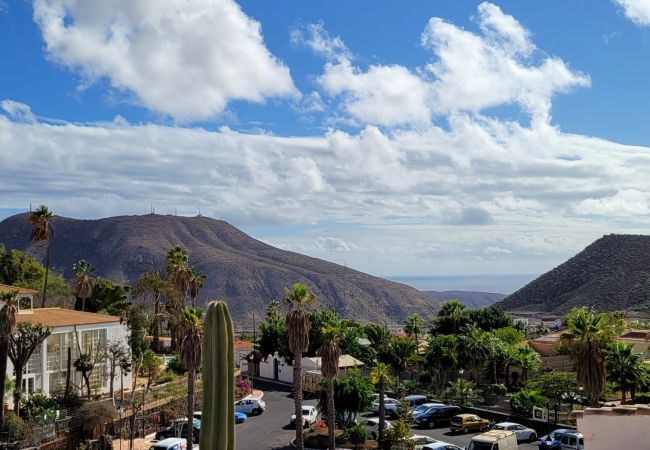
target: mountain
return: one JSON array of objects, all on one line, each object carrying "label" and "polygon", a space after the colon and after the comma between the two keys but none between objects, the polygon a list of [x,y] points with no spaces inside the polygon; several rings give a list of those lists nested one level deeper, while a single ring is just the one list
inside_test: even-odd
[{"label": "mountain", "polygon": [[505,294],[484,292],[466,291],[424,291],[424,293],[432,299],[438,301],[443,301],[451,299],[457,299],[462,303],[471,308],[477,308],[491,305],[501,300],[507,296]]},{"label": "mountain", "polygon": [[611,234],[601,238],[567,261],[536,279],[495,305],[504,310],[520,310],[559,313],[565,313],[573,307],[586,305],[602,311],[622,310],[628,312],[646,314],[650,312],[650,236],[638,235],[619,235]]},{"label": "mountain", "polygon": [[[207,282],[200,294],[199,302],[220,298],[227,301],[234,317],[244,327],[252,327],[254,318],[262,319],[268,300],[283,298],[284,288],[298,282],[307,284],[319,298],[319,304],[334,308],[344,316],[365,320],[399,322],[415,311],[427,317],[435,314],[440,305],[412,287],[373,276],[333,263],[276,248],[254,239],[226,222],[205,217],[185,217],[152,214],[141,216],[123,216],[92,220],[82,220],[60,217],[53,218],[54,238],[52,242],[51,267],[68,278],[72,275],[71,266],[80,259],[86,259],[96,267],[97,275],[116,281],[132,283],[143,273],[153,268],[165,269],[166,252],[176,243],[189,251],[191,264],[207,275]],[[16,248],[42,259],[44,244],[29,241],[31,227],[27,221],[27,214],[19,214],[0,221],[0,243],[8,249]]]}]

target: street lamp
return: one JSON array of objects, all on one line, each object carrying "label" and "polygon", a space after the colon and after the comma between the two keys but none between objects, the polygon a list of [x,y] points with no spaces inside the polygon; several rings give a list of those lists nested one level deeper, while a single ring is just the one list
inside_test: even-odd
[{"label": "street lamp", "polygon": [[121,403],[120,406],[116,409],[118,409],[119,419],[119,428],[120,436],[119,434],[120,442],[120,450],[122,450],[123,427],[122,418],[123,410],[123,406]]},{"label": "street lamp", "polygon": [[142,418],[142,436],[144,440],[145,434],[145,417],[144,412],[145,414],[145,401],[146,387],[148,387],[144,384],[142,384],[142,414],[141,412]]}]

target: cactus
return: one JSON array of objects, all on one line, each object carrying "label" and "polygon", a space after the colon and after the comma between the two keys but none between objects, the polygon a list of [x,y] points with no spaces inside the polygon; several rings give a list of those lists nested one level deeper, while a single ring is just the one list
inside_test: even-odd
[{"label": "cactus", "polygon": [[235,450],[234,395],[234,342],[232,322],[226,303],[219,301],[213,301],[208,306],[205,324],[203,373],[203,407],[200,437],[200,448],[207,450]]}]

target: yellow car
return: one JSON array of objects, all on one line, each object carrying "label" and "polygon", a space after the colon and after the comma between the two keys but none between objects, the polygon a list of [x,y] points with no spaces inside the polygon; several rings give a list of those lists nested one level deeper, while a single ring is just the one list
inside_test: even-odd
[{"label": "yellow car", "polygon": [[453,432],[458,432],[462,431],[463,433],[474,432],[482,431],[486,429],[490,423],[490,421],[486,419],[483,419],[478,416],[474,414],[458,414],[460,415],[453,416],[450,421],[450,430]]}]

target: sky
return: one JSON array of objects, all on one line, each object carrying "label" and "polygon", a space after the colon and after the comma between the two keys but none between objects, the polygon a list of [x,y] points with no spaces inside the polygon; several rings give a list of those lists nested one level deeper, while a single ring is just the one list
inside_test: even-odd
[{"label": "sky", "polygon": [[408,280],[417,287],[433,289],[481,289],[508,293],[567,259],[601,236],[610,233],[645,234],[650,224],[650,0],[412,1],[347,1],[117,0],[0,0],[0,219],[44,203],[58,215],[81,218],[150,213],[208,216],[226,220],[254,237],[281,248],[322,258],[376,275]]}]

